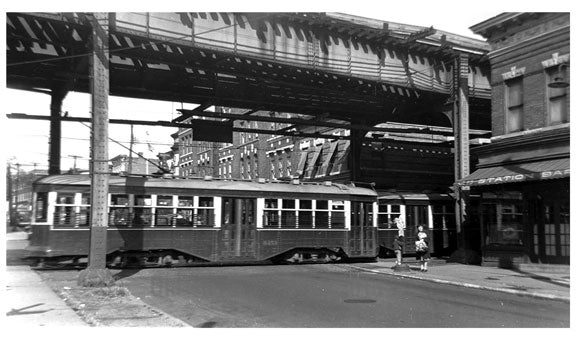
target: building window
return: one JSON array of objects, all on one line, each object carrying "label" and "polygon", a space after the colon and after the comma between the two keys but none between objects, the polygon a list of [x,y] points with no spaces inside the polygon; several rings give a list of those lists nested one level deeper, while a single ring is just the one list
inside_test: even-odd
[{"label": "building window", "polygon": [[[549,125],[554,125],[568,122],[568,93],[567,88],[551,88],[547,86],[548,122]],[[567,79],[568,73],[566,68],[554,67],[546,69],[548,84],[558,78]]]},{"label": "building window", "polygon": [[506,83],[506,125],[507,133],[510,133],[524,130],[523,113],[523,79],[520,77],[509,80]]}]

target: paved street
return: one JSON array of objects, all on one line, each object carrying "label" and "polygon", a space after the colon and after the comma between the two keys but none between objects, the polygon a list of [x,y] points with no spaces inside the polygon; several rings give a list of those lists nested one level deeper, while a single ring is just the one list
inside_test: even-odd
[{"label": "paved street", "polygon": [[297,266],[260,266],[163,269],[120,272],[121,282],[145,302],[196,327],[431,327],[569,327],[569,304],[502,293],[458,287],[416,280],[357,271],[345,265],[301,265]]}]

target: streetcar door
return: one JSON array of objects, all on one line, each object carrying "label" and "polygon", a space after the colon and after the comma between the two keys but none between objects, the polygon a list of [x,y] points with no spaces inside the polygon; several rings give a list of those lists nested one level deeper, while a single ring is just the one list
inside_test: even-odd
[{"label": "streetcar door", "polygon": [[373,211],[371,202],[352,202],[351,207],[351,229],[349,235],[349,252],[351,256],[366,256],[371,257],[376,256],[376,229],[373,225]]},{"label": "streetcar door", "polygon": [[240,260],[243,259],[248,260],[255,259],[256,255],[256,199],[248,198],[234,198],[224,197],[222,200],[222,223],[220,243],[220,254],[222,259],[236,259]]}]

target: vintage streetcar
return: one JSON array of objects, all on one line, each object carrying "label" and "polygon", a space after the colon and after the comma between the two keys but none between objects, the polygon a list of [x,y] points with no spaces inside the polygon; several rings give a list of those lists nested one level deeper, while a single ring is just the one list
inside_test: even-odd
[{"label": "vintage streetcar", "polygon": [[[343,260],[375,260],[378,254],[376,213],[377,209],[377,193],[371,189],[352,184],[286,182],[223,180],[208,178],[171,178],[111,175],[109,181],[107,244],[107,265],[112,267],[143,266],[171,266],[200,264],[281,263],[328,262]],[[89,249],[90,227],[90,175],[54,175],[39,179],[34,184],[34,202],[28,256],[38,268],[65,265],[85,265]]]}]

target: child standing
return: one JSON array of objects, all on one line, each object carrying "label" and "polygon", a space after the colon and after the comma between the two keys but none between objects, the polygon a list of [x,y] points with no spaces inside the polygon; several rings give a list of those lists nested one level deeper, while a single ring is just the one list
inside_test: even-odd
[{"label": "child standing", "polygon": [[424,231],[424,226],[419,224],[418,229],[417,239],[415,243],[416,249],[416,260],[420,262],[420,272],[428,272],[428,262],[430,258],[430,255],[427,238],[427,234]]}]

